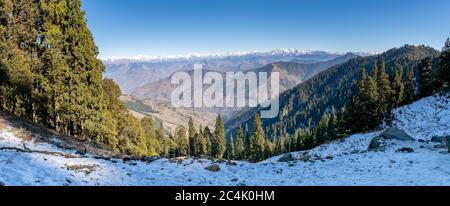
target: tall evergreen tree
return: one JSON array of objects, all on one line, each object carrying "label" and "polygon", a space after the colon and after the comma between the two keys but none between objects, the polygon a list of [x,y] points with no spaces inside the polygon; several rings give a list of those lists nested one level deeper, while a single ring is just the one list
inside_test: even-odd
[{"label": "tall evergreen tree", "polygon": [[219,159],[223,159],[226,151],[226,142],[225,133],[224,124],[220,115],[216,118],[215,131],[215,139],[216,157]]},{"label": "tall evergreen tree", "polygon": [[432,58],[428,57],[424,59],[418,64],[417,68],[419,72],[419,76],[418,80],[419,86],[419,93],[421,97],[425,97],[429,96],[433,94],[433,80],[434,82],[433,75],[433,69]]},{"label": "tall evergreen tree", "polygon": [[264,156],[265,136],[264,132],[260,118],[258,114],[255,114],[255,118],[254,119],[252,136],[251,143],[251,151],[252,159],[250,159],[254,162],[258,162],[262,160],[263,160]]},{"label": "tall evergreen tree", "polygon": [[447,40],[446,44],[441,53],[440,58],[440,63],[438,73],[438,78],[444,86],[449,86],[450,84],[450,39],[447,39]]},{"label": "tall evergreen tree", "polygon": [[414,102],[416,93],[416,89],[414,81],[414,75],[413,70],[410,70],[405,81],[405,91],[404,100],[403,104],[410,104]]},{"label": "tall evergreen tree", "polygon": [[251,156],[252,148],[250,136],[248,128],[248,126],[246,126],[245,133],[244,150],[244,158],[248,160],[251,160],[252,157]]},{"label": "tall evergreen tree", "polygon": [[395,74],[392,81],[391,82],[391,87],[393,90],[393,94],[391,100],[392,108],[395,108],[400,106],[404,100],[405,92],[405,87],[403,83],[403,69],[401,66],[397,66]]},{"label": "tall evergreen tree", "polygon": [[227,147],[226,155],[227,153],[227,158],[228,160],[232,160],[235,159],[235,146],[234,142],[233,138],[234,139],[232,135],[231,134],[228,140]]},{"label": "tall evergreen tree", "polygon": [[244,143],[244,139],[242,127],[239,127],[237,131],[236,142],[236,153],[235,151],[236,158],[237,160],[241,160],[244,159],[245,148]]},{"label": "tall evergreen tree", "polygon": [[192,156],[197,156],[198,150],[198,142],[196,138],[197,137],[198,137],[194,124],[192,117],[190,117],[188,123],[188,134],[189,150],[189,154]]},{"label": "tall evergreen tree", "polygon": [[206,154],[212,157],[214,157],[215,156],[213,146],[214,138],[212,133],[208,126],[206,126],[204,130],[203,134],[205,138],[206,144]]}]

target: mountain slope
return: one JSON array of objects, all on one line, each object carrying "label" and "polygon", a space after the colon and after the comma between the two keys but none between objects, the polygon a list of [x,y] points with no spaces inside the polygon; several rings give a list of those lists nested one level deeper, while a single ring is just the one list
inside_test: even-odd
[{"label": "mountain slope", "polygon": [[[405,74],[414,68],[421,59],[430,56],[437,56],[439,52],[429,47],[423,46],[411,46],[407,45],[400,48],[392,49],[380,55],[364,57],[357,57],[343,64],[334,67],[317,75],[309,80],[288,91],[284,92],[280,97],[280,114],[277,118],[269,119],[263,119],[263,126],[268,137],[281,135],[285,133],[292,134],[299,128],[307,126],[310,120],[313,126],[318,123],[323,114],[333,108],[340,109],[347,101],[355,88],[360,69],[365,68],[369,74],[375,63],[383,59],[386,63],[386,68],[388,73],[392,73],[394,69],[395,65],[400,65],[405,69]],[[262,109],[256,108],[236,116],[226,122],[226,127],[231,133],[240,124],[244,129],[248,122],[250,132],[253,127],[252,125],[254,114]]]},{"label": "mountain slope", "polygon": [[[24,138],[16,132],[14,119],[6,119],[0,116],[0,180],[0,184],[9,185],[154,185],[162,186],[191,185],[242,185],[310,186],[315,185],[344,186],[366,185],[373,186],[406,186],[441,186],[450,184],[450,156],[440,143],[428,142],[410,142],[390,141],[383,150],[375,151],[368,150],[371,140],[380,133],[356,134],[346,139],[326,144],[309,151],[293,153],[294,160],[289,162],[279,162],[280,156],[255,164],[244,162],[236,162],[236,167],[225,163],[212,163],[210,160],[202,159],[197,160],[189,159],[170,160],[166,159],[139,161],[102,158],[89,154],[81,154],[75,150],[56,147],[54,142],[40,141],[41,137],[37,134],[28,134],[31,138]],[[428,139],[437,131],[444,135],[450,135],[450,128],[448,116],[450,109],[450,102],[448,97],[439,96],[429,97],[407,106],[395,110],[397,123],[409,123],[404,132],[411,134],[416,134],[415,139]],[[217,172],[211,172],[203,168],[216,164],[222,169]],[[413,149],[412,153],[400,152],[398,150],[407,147]],[[36,151],[26,152],[12,149]],[[436,114],[440,114],[441,118],[436,118]],[[414,128],[422,128],[418,132]],[[427,126],[422,122],[429,122]],[[44,151],[52,153],[41,153]],[[437,127],[433,125],[442,125]]]},{"label": "mountain slope", "polygon": [[245,71],[250,69],[259,68],[274,62],[287,61],[293,61],[301,63],[314,63],[322,61],[327,61],[342,56],[340,53],[332,53],[320,51],[315,51],[289,50],[282,49],[269,52],[243,53],[219,55],[195,55],[168,57],[147,57],[131,58],[105,59],[106,71],[104,75],[105,77],[114,79],[118,83],[125,94],[129,94],[137,88],[149,83],[155,82],[159,80],[167,78],[176,71],[188,71],[193,69],[195,64],[203,64],[204,69],[222,72],[233,71]]},{"label": "mountain slope", "polygon": [[[351,53],[346,54],[328,61],[306,64],[295,62],[280,62],[272,63],[260,68],[248,70],[246,71],[259,72],[266,72],[270,74],[272,72],[280,72],[280,90],[283,91],[294,87],[321,72],[327,69],[345,62],[358,56]],[[151,99],[170,101],[172,92],[177,87],[171,84],[171,75],[170,77],[151,83],[149,83],[135,89],[131,94],[134,96]],[[225,72],[221,72],[223,77],[225,78]],[[213,71],[205,69],[204,73],[211,71]],[[192,70],[188,72],[192,75]]]}]

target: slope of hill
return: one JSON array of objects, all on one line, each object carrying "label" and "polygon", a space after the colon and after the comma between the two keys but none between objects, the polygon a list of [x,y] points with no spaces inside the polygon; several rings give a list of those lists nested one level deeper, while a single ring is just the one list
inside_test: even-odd
[{"label": "slope of hill", "polygon": [[163,122],[164,128],[173,134],[178,126],[182,126],[186,127],[190,117],[193,119],[194,125],[198,128],[201,124],[203,127],[207,126],[212,129],[214,128],[214,122],[217,115],[215,114],[204,111],[195,111],[191,109],[181,108],[174,108],[171,104],[164,101],[155,100],[147,99],[140,99],[135,97],[127,96],[122,96],[121,99],[127,105],[129,109],[135,117],[141,119],[145,117],[151,117],[158,122]]},{"label": "slope of hill", "polygon": [[195,55],[168,57],[117,58],[104,60],[106,67],[105,77],[114,79],[121,87],[122,91],[126,94],[130,94],[137,88],[149,83],[155,82],[159,80],[167,78],[176,71],[187,71],[192,70],[194,64],[203,64],[204,69],[222,72],[233,71],[242,71],[262,67],[272,62],[287,61],[293,61],[303,63],[313,63],[321,61],[327,61],[343,55],[339,53],[332,53],[320,51],[298,50],[292,50],[281,49],[270,52],[259,52],[217,55]]},{"label": "slope of hill", "polygon": [[[270,74],[272,72],[280,72],[280,90],[283,91],[290,89],[307,80],[319,73],[334,66],[344,63],[357,56],[351,53],[327,61],[307,64],[295,62],[280,62],[272,63],[260,68],[247,70],[258,73],[259,72],[266,72]],[[132,93],[133,96],[141,97],[143,98],[170,101],[171,95],[176,86],[171,84],[171,75],[170,77],[154,82],[146,84],[135,89]],[[225,72],[221,72],[223,77],[225,78]],[[205,73],[213,70],[204,70]],[[192,75],[192,70],[188,72]]]},{"label": "slope of hill", "polygon": [[[375,63],[381,60],[386,61],[386,69],[388,73],[392,73],[396,65],[400,65],[405,69],[405,76],[409,70],[413,70],[421,59],[430,56],[437,56],[439,52],[430,47],[422,46],[412,46],[406,45],[404,47],[393,49],[379,55],[364,57],[357,57],[343,64],[336,66],[317,75],[305,82],[292,89],[285,92],[280,96],[280,105],[281,113],[277,118],[269,119],[264,119],[262,123],[266,131],[267,136],[278,135],[282,133],[292,134],[299,128],[306,127],[309,121],[315,126],[324,113],[334,108],[339,109],[346,103],[354,90],[360,69],[365,68],[369,74]],[[261,108],[256,108],[241,114],[227,121],[226,126],[229,131],[233,132],[238,125],[242,125],[245,129],[247,122],[250,129],[252,128],[253,116],[255,113],[261,110]]]},{"label": "slope of hill", "polygon": [[[140,161],[100,158],[91,154],[84,154],[72,149],[65,149],[55,146],[53,142],[40,140],[46,139],[34,133],[16,133],[15,120],[0,116],[0,178],[0,184],[9,185],[172,185],[286,185],[315,185],[352,186],[356,185],[385,186],[406,185],[415,186],[450,185],[450,156],[441,143],[429,141],[417,141],[405,142],[389,139],[382,150],[369,150],[369,144],[380,132],[354,135],[346,139],[326,144],[309,151],[293,153],[291,161],[285,162],[278,161],[284,156],[275,157],[257,164],[237,161],[235,166],[225,163],[212,162],[205,159],[184,159],[173,160],[165,159]],[[450,135],[450,102],[448,97],[439,96],[429,97],[396,110],[396,123],[415,139],[429,139],[436,135]],[[215,164],[220,167],[220,171],[212,172],[204,168]]]}]

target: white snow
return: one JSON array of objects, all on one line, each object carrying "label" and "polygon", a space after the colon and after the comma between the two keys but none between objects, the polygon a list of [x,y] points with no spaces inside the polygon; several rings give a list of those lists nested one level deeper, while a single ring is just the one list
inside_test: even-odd
[{"label": "white snow", "polygon": [[[409,142],[389,141],[385,150],[376,152],[368,151],[368,146],[373,138],[380,133],[371,133],[354,135],[344,140],[333,142],[316,148],[310,151],[293,153],[298,160],[286,163],[277,162],[281,156],[255,164],[244,162],[237,162],[237,166],[229,166],[224,163],[220,163],[221,170],[217,172],[211,172],[203,169],[212,164],[211,160],[196,160],[190,159],[179,162],[174,162],[167,159],[162,159],[151,163],[139,162],[124,162],[120,160],[109,161],[96,159],[92,156],[71,158],[33,153],[22,153],[14,151],[0,151],[0,181],[6,185],[133,185],[165,186],[216,185],[232,186],[236,185],[287,186],[315,185],[336,186],[368,185],[372,186],[385,185],[450,185],[450,156],[446,150],[437,148],[438,143],[422,142]],[[422,138],[428,139],[430,135],[449,134],[450,128],[448,118],[449,108],[443,97],[430,97],[417,102],[412,105],[396,110],[397,116],[397,124],[417,139]],[[8,147],[23,148],[24,143],[31,150],[60,152],[75,155],[74,151],[60,149],[49,143],[23,140],[15,136],[10,125],[0,131],[0,147]],[[396,151],[404,147],[415,149],[413,153],[401,153]],[[74,170],[75,165],[80,168]]]},{"label": "white snow", "polygon": [[403,130],[415,139],[430,140],[435,136],[450,136],[450,99],[446,95],[442,96],[436,96],[425,98],[414,103],[414,104],[402,107],[394,111],[394,126]]}]

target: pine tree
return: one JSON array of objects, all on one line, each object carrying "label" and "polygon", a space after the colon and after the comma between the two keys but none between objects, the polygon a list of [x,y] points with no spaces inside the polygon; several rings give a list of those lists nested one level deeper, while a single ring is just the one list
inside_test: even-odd
[{"label": "pine tree", "polygon": [[335,109],[333,108],[329,116],[329,119],[327,127],[327,134],[328,140],[330,140],[332,141],[337,139],[337,117]]},{"label": "pine tree", "polygon": [[389,75],[386,73],[385,62],[382,60],[378,62],[378,63],[374,73],[373,72],[373,77],[376,82],[376,87],[378,95],[378,99],[377,103],[379,119],[380,123],[384,118],[389,118],[389,114],[392,109],[391,105],[389,103],[391,99],[392,93],[391,84],[389,79]]},{"label": "pine tree", "polygon": [[393,94],[391,100],[392,108],[400,107],[404,99],[405,93],[405,87],[403,83],[403,69],[401,66],[397,66],[396,72],[391,84],[391,88],[393,89]]},{"label": "pine tree", "polygon": [[214,139],[213,134],[212,135],[210,128],[206,126],[204,130],[203,135],[205,136],[206,146],[206,154],[212,157],[214,157],[215,156],[213,146]]},{"label": "pine tree", "polygon": [[251,153],[252,155],[251,151],[252,153],[252,148],[250,136],[248,128],[248,125],[245,130],[245,140],[244,145],[245,143],[244,148],[245,148],[244,153],[244,158],[248,160],[251,160],[252,156]]},{"label": "pine tree", "polygon": [[418,81],[419,85],[419,93],[421,97],[425,97],[429,96],[433,94],[433,69],[432,60],[429,56],[421,61],[417,67],[419,72],[419,77]]},{"label": "pine tree", "polygon": [[245,158],[244,155],[245,152],[244,139],[242,127],[239,126],[237,130],[236,143],[236,158],[237,160],[241,160]]},{"label": "pine tree", "polygon": [[347,123],[344,124],[348,126],[352,133],[355,133],[369,131],[377,127],[381,122],[382,115],[382,111],[379,109],[385,106],[379,106],[382,102],[379,98],[377,83],[373,77],[379,75],[375,75],[381,71],[374,71],[374,75],[368,77],[364,69],[360,72],[360,77],[358,81],[357,86],[358,87],[356,97],[355,95],[353,99],[347,106],[346,114],[345,114]]},{"label": "pine tree", "polygon": [[179,126],[176,130],[175,135],[175,142],[177,146],[176,149],[176,156],[184,156],[188,155],[189,150],[189,146],[187,134],[186,130],[183,126]]},{"label": "pine tree", "polygon": [[208,141],[203,130],[203,127],[200,125],[197,136],[198,144],[198,156],[209,155],[208,150],[208,145],[207,141]]},{"label": "pine tree", "polygon": [[228,137],[227,150],[227,158],[228,160],[232,160],[235,159],[235,146],[234,142],[233,137],[231,134],[229,138]]},{"label": "pine tree", "polygon": [[260,118],[258,114],[255,114],[253,126],[253,129],[251,141],[251,151],[252,159],[250,159],[254,162],[258,162],[262,160],[263,160],[264,154],[265,136],[264,132]]},{"label": "pine tree", "polygon": [[413,70],[410,70],[408,73],[406,81],[404,84],[405,84],[405,93],[404,100],[403,104],[410,104],[414,102],[416,93],[416,89],[414,81],[414,75]]},{"label": "pine tree", "polygon": [[327,131],[328,131],[329,116],[326,114],[324,114],[321,119],[316,129],[316,142],[319,146],[320,145],[324,143],[329,140]]},{"label": "pine tree", "polygon": [[225,135],[224,124],[222,120],[220,115],[216,118],[215,131],[215,144],[216,152],[215,157],[219,159],[223,159],[224,156],[226,151],[226,140]]},{"label": "pine tree", "polygon": [[440,63],[438,73],[438,78],[445,87],[450,85],[450,39],[447,39],[446,45],[445,46],[440,56]]},{"label": "pine tree", "polygon": [[198,142],[196,138],[198,135],[196,131],[192,117],[190,117],[188,123],[188,134],[189,150],[189,154],[194,157],[198,155]]},{"label": "pine tree", "polygon": [[143,129],[143,131],[146,137],[146,142],[148,151],[148,155],[155,155],[159,154],[160,148],[159,149],[160,144],[156,136],[155,124],[152,118],[144,117],[146,118],[141,119],[141,125]]}]

